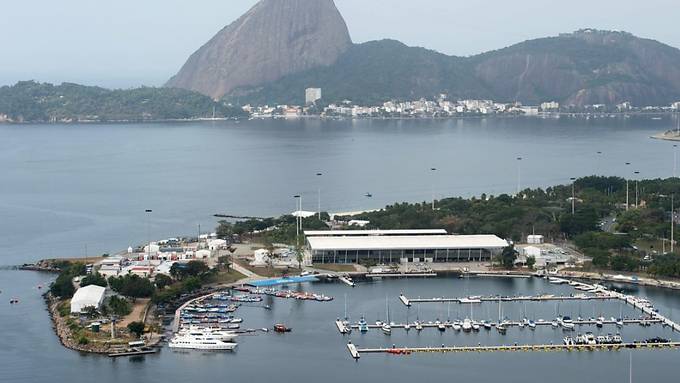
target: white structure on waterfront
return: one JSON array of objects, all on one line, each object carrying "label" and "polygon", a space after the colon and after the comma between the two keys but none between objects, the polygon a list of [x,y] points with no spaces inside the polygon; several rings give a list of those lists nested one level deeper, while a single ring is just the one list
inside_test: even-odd
[{"label": "white structure on waterfront", "polygon": [[382,230],[368,231],[354,230],[343,236],[341,231],[329,231],[325,236],[317,232],[308,232],[306,242],[311,262],[316,263],[358,263],[362,260],[368,259],[381,263],[434,262],[453,262],[488,261],[508,246],[508,242],[494,235],[449,235],[438,230],[427,231],[409,230]]},{"label": "white structure on waterfront", "polygon": [[264,249],[259,249],[254,252],[254,260],[249,264],[252,266],[266,266],[269,262],[270,258],[270,254],[268,250]]},{"label": "white structure on waterfront", "polygon": [[322,98],[322,92],[321,88],[307,88],[305,92],[305,101],[307,105],[309,105],[314,104],[314,103]]},{"label": "white structure on waterfront", "polygon": [[535,235],[528,235],[527,238],[527,243],[530,244],[540,244],[544,243],[544,236],[542,235],[537,235],[533,234]]},{"label": "white structure on waterfront", "polygon": [[104,299],[105,289],[104,287],[94,285],[90,285],[78,289],[71,300],[71,313],[78,314],[84,311],[88,307],[92,307],[99,309]]}]

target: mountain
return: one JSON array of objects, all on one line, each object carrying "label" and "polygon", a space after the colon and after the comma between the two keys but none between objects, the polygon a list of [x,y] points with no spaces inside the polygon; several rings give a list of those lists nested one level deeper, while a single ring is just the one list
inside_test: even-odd
[{"label": "mountain", "polygon": [[222,103],[216,103],[210,97],[194,92],[181,89],[147,87],[123,90],[110,90],[98,87],[64,83],[60,85],[24,81],[12,86],[0,86],[0,121],[7,120],[17,122],[62,122],[95,121],[140,121],[203,118],[216,117],[242,117],[246,115],[242,109],[230,107]]},{"label": "mountain", "polygon": [[373,104],[392,99],[416,99],[422,97],[431,98],[444,92],[451,98],[485,98],[507,102],[519,101],[526,104],[535,104],[546,101],[558,101],[564,105],[613,104],[628,101],[636,105],[666,105],[680,99],[680,50],[655,41],[636,37],[628,33],[587,29],[572,33],[527,41],[506,48],[469,57],[448,56],[431,50],[408,46],[393,40],[374,41],[352,46],[331,65],[314,68],[290,75],[261,86],[242,86],[225,95],[228,100],[237,100],[241,103],[286,103],[303,104],[304,89],[308,87],[321,87],[326,102],[335,102],[345,99],[364,104]]},{"label": "mountain", "polygon": [[192,55],[177,74],[169,80],[166,86],[192,90],[205,94],[214,98],[218,98],[240,87],[250,87],[268,84],[288,75],[319,67],[331,65],[350,48],[352,44],[347,26],[332,0],[261,0],[245,14],[219,32]]}]

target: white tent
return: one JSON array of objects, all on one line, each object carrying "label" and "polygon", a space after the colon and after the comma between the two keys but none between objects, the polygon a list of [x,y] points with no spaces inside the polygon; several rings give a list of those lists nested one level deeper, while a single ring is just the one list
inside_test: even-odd
[{"label": "white tent", "polygon": [[254,258],[253,262],[250,263],[250,265],[255,266],[265,266],[268,264],[269,260],[269,251],[265,249],[259,249],[254,252]]},{"label": "white tent", "polygon": [[80,313],[87,307],[94,307],[99,309],[104,299],[105,288],[100,286],[90,285],[78,289],[71,300],[71,313]]}]

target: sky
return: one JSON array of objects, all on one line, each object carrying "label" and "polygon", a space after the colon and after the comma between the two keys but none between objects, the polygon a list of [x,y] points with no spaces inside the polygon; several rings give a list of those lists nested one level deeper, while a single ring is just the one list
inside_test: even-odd
[{"label": "sky", "polygon": [[[0,85],[12,84],[20,80],[33,80],[57,83],[72,82],[116,88],[126,88],[142,85],[159,86],[178,71],[189,55],[220,30],[254,5],[257,0],[127,0],[105,1],[79,0],[2,0],[0,17]],[[409,45],[426,47],[451,55],[466,56],[500,48],[529,39],[555,35],[587,27],[627,31],[642,37],[651,38],[680,48],[680,8],[675,0],[575,0],[554,2],[549,0],[465,0],[336,0],[336,4],[346,20],[354,43],[386,38],[397,39]]]}]

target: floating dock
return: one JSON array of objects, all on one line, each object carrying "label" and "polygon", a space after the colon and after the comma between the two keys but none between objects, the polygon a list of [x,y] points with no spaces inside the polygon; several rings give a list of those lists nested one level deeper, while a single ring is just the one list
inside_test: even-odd
[{"label": "floating dock", "polygon": [[405,347],[397,348],[396,346],[391,348],[359,348],[350,342],[347,346],[352,358],[358,360],[362,354],[374,353],[383,353],[399,355],[408,355],[414,353],[485,352],[526,351],[585,351],[610,350],[612,351],[624,349],[649,349],[676,348],[680,347],[680,342],[668,342],[664,343],[633,343],[611,344],[583,345],[545,344],[533,345],[509,345],[487,346],[455,346],[433,347]]},{"label": "floating dock", "polygon": [[437,277],[437,274],[433,272],[423,272],[421,273],[369,273],[365,275],[365,277],[374,278],[420,278]]},{"label": "floating dock", "polygon": [[612,300],[621,298],[610,295],[603,294],[597,295],[584,295],[558,296],[552,295],[530,296],[508,297],[445,297],[423,298],[409,298],[401,294],[399,298],[404,305],[410,306],[414,303],[447,303],[447,302],[463,304],[469,304],[487,302],[513,302],[536,301],[570,301],[583,300],[587,301],[592,300]]},{"label": "floating dock", "polygon": [[[664,324],[664,321],[658,318],[648,319],[628,319],[622,320],[624,325],[643,324]],[[438,324],[430,321],[431,322],[421,322],[422,329],[439,329],[439,325],[443,323],[447,330],[459,332],[463,332],[462,328],[458,330],[453,330],[451,321],[447,323],[443,322]],[[359,330],[359,324],[346,324],[339,320],[335,322],[338,331],[342,334],[346,334],[351,332],[351,330]],[[573,320],[573,324],[577,326],[593,326],[597,325],[597,320],[591,319],[586,320]],[[519,327],[522,322],[516,321],[507,321],[502,323],[506,327]],[[552,326],[552,321],[540,321],[535,323],[536,327],[548,327]],[[407,324],[401,323],[391,323],[392,329],[405,329]],[[602,321],[602,325],[616,325],[617,321],[609,319]],[[367,329],[380,329],[381,326],[374,324],[366,324]],[[480,321],[472,321],[480,326],[480,330],[472,330],[470,331],[478,332],[484,329]],[[494,328],[498,326],[498,322],[486,322]],[[409,329],[415,331],[415,323],[409,323]],[[563,328],[558,325],[558,328]]]},{"label": "floating dock", "polygon": [[123,351],[108,353],[108,357],[114,358],[119,357],[124,357],[139,356],[144,355],[153,354],[157,353],[158,350],[154,348],[155,349],[132,349]]}]

